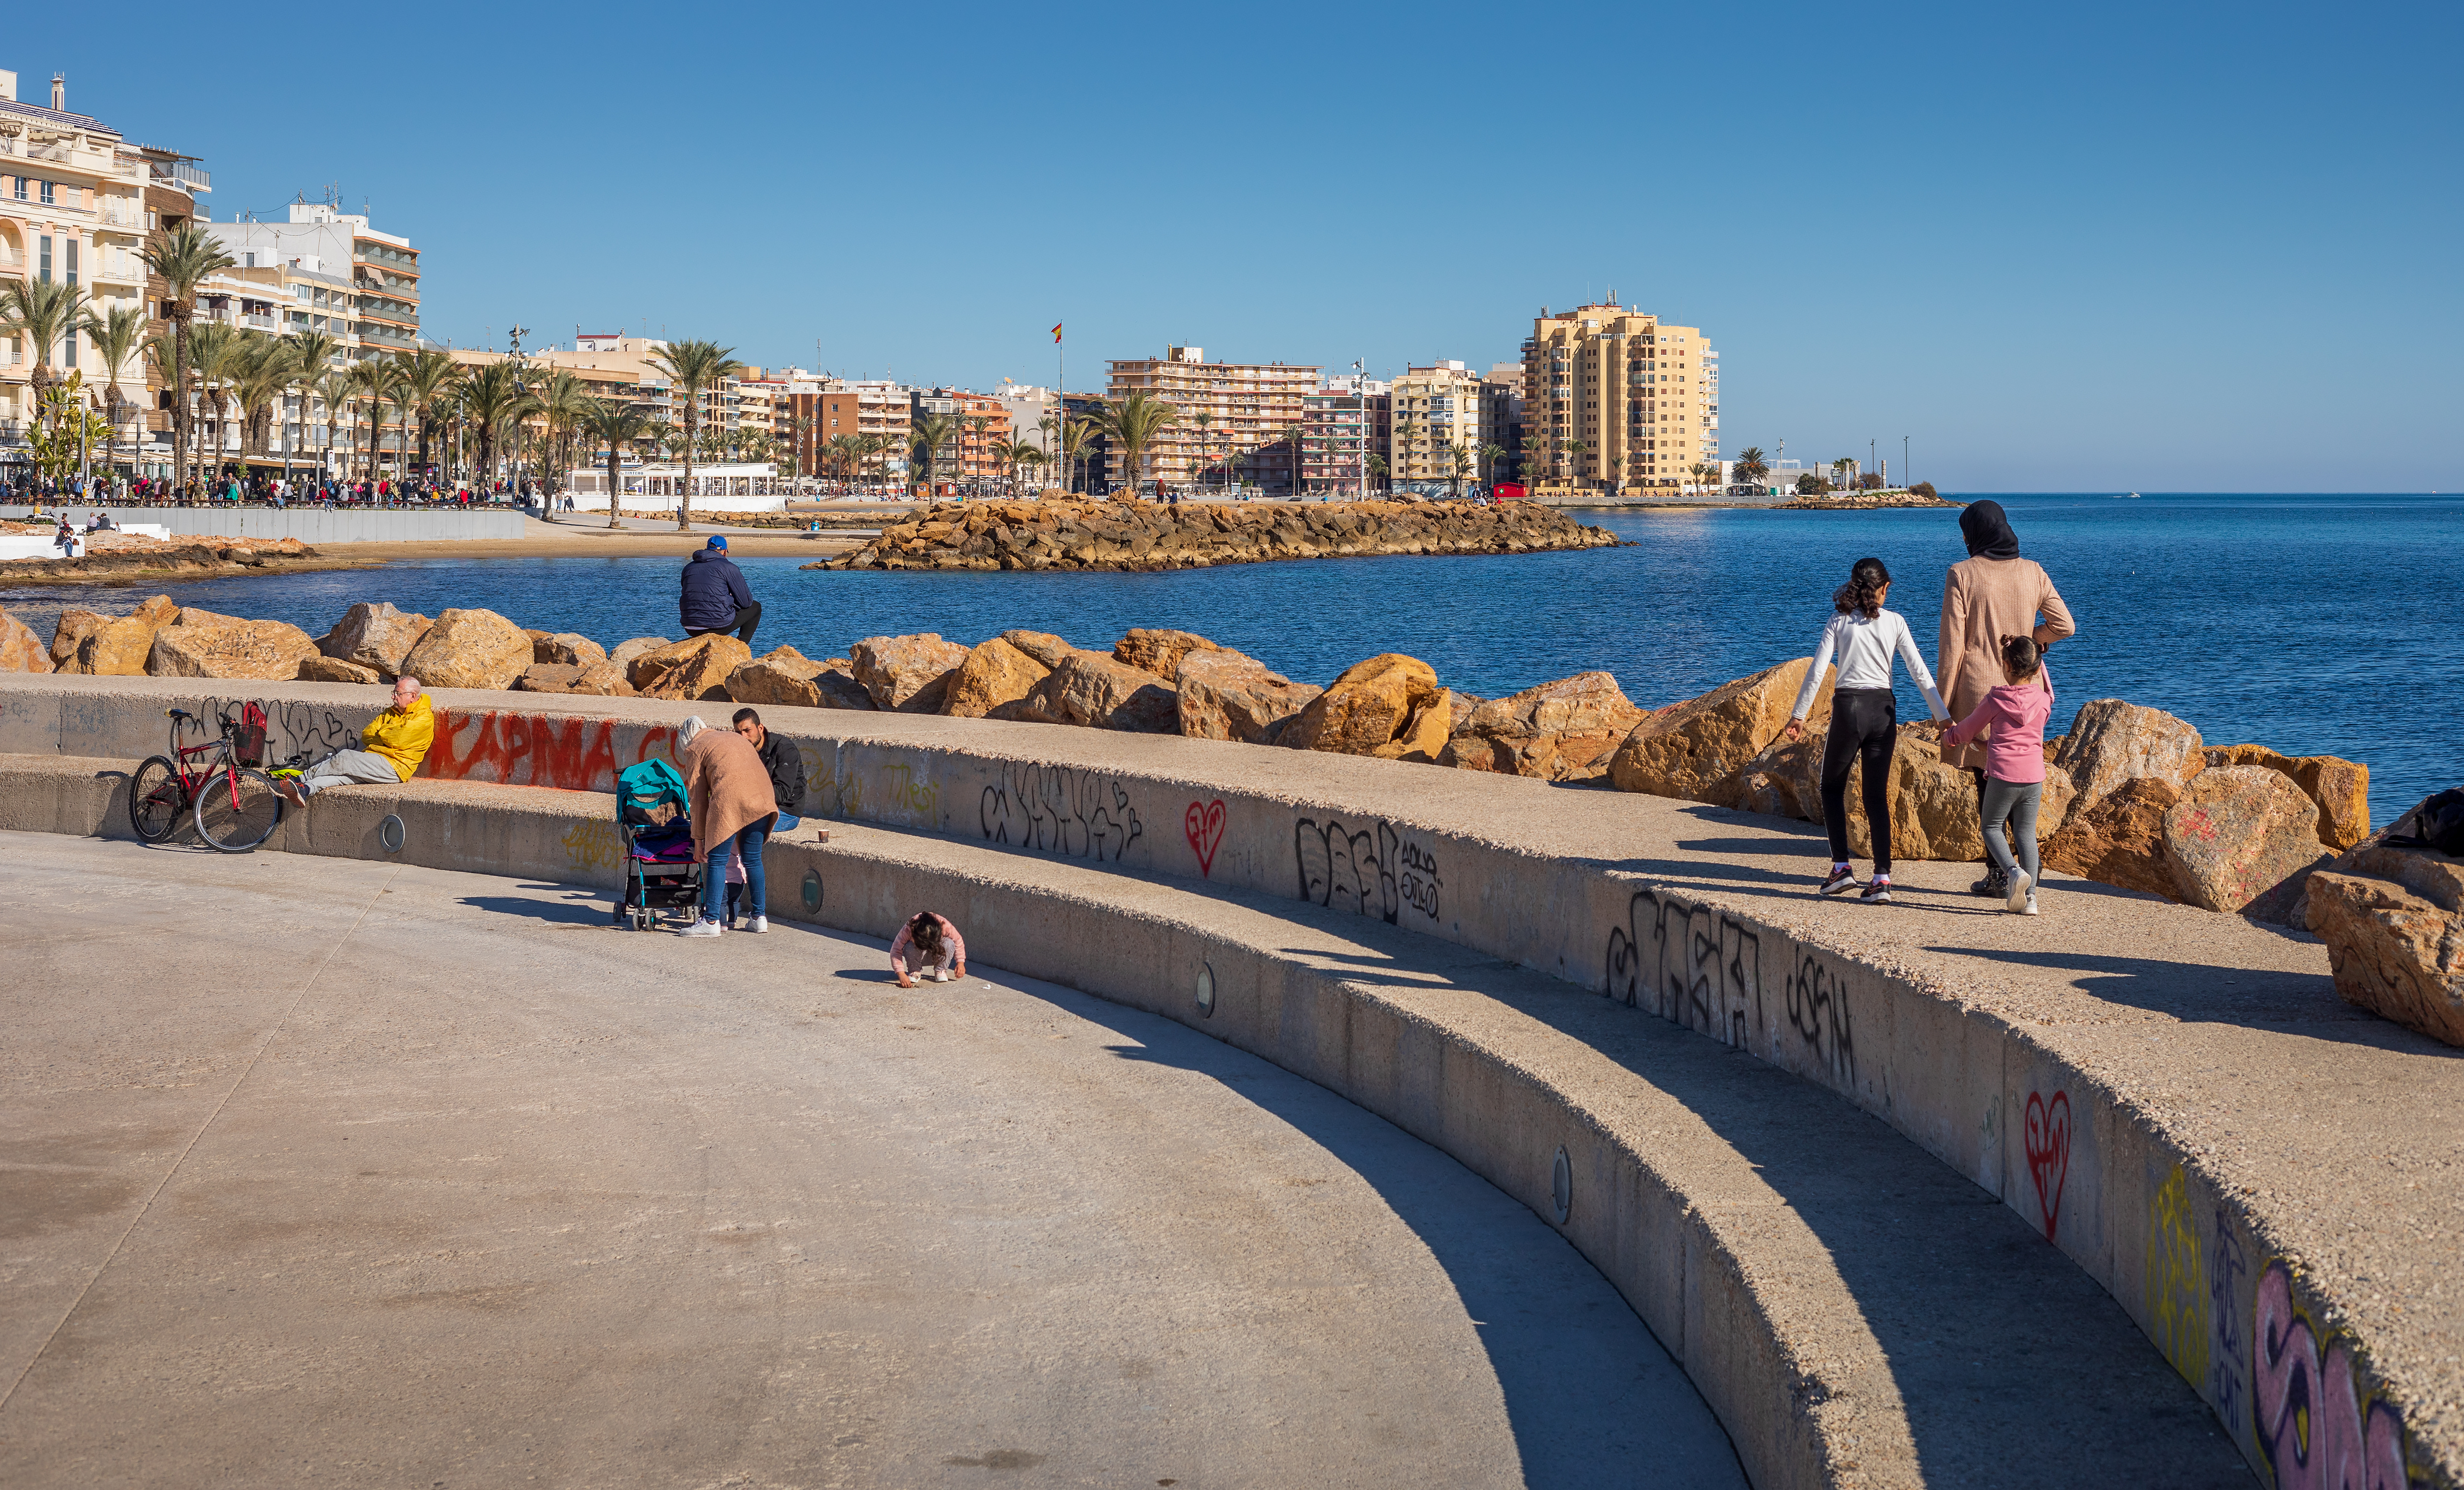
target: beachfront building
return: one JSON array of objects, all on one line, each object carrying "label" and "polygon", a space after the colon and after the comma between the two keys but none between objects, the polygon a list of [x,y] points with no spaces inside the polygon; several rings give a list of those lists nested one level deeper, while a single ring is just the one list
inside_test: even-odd
[{"label": "beachfront building", "polygon": [[1608,302],[1552,315],[1544,307],[1524,345],[1524,476],[1537,489],[1615,493],[1650,488],[1677,488],[1696,484],[1692,467],[1719,459],[1717,358],[1699,328],[1661,323],[1657,317]]},{"label": "beachfront building", "polygon": [[1383,489],[1391,429],[1391,385],[1353,374],[1331,379],[1304,399],[1302,494],[1337,500]]},{"label": "beachfront building", "polygon": [[1393,386],[1394,436],[1390,477],[1397,488],[1426,495],[1454,492],[1483,479],[1485,449],[1493,445],[1502,449],[1507,436],[1508,400],[1504,389],[1494,388],[1461,361],[1444,361],[1426,367],[1411,367]]},{"label": "beachfront building", "polygon": [[[64,78],[53,77],[47,105],[18,100],[16,73],[0,71],[0,278],[70,284],[87,291],[89,309],[99,319],[115,307],[148,309],[147,276],[141,256],[146,231],[145,190],[151,175],[146,152],[91,117],[67,111]],[[149,397],[145,358],[133,357],[108,384],[90,336],[74,330],[50,349],[36,349],[20,337],[0,338],[0,476],[13,476],[31,461],[34,368],[45,360],[60,378],[77,373],[93,410],[114,423],[118,437],[134,445],[141,436]]]},{"label": "beachfront building", "polygon": [[1491,442],[1505,452],[1491,456],[1488,479],[1493,483],[1520,480],[1520,453],[1524,436],[1525,407],[1523,365],[1519,362],[1497,362],[1483,378],[1483,395],[1490,405],[1490,422],[1499,433]]},{"label": "beachfront building", "polygon": [[1271,495],[1296,492],[1303,478],[1298,454],[1305,415],[1304,400],[1319,387],[1316,366],[1206,364],[1201,346],[1174,346],[1164,358],[1110,361],[1109,395],[1116,401],[1138,389],[1174,408],[1177,417],[1147,448],[1141,472],[1128,472],[1125,453],[1114,450],[1109,478],[1115,483],[1153,479],[1175,485],[1194,484],[1202,469],[1227,468],[1236,480],[1260,484]]},{"label": "beachfront building", "polygon": [[1039,471],[1031,467],[1023,474],[1028,487],[1057,483],[1061,401],[1053,390],[1043,387],[1018,384],[1004,377],[996,395],[1008,414],[1013,439],[1028,443],[1045,452],[1047,458]]},{"label": "beachfront building", "polygon": [[[1010,414],[1001,397],[948,388],[917,389],[912,392],[910,444],[918,460],[930,458],[930,478],[941,495],[960,495],[959,488],[983,488],[1007,478],[1007,464],[998,452],[1010,441]],[[954,432],[937,454],[928,456],[913,433],[935,417],[948,420]]]},{"label": "beachfront building", "polygon": [[[350,360],[420,348],[420,256],[407,238],[375,230],[366,214],[344,212],[332,201],[312,203],[302,199],[290,203],[283,222],[246,221],[205,224],[239,270],[296,268],[320,277],[304,282],[311,298],[285,306],[284,323],[290,326],[292,311],[341,323]],[[338,298],[326,280],[341,278],[346,287]]]}]

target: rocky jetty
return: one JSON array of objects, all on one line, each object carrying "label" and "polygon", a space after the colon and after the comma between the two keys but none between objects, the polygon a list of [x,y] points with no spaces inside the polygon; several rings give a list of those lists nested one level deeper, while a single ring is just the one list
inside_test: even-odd
[{"label": "rocky jetty", "polygon": [[[99,532],[87,536],[88,551],[77,559],[33,558],[0,562],[0,586],[133,581],[155,577],[199,578],[219,575],[275,572],[285,569],[324,565],[318,551],[295,539],[244,541],[184,538],[162,540],[136,534]],[[0,524],[0,529],[19,530],[22,524]]]},{"label": "rocky jetty", "polygon": [[2326,942],[2337,990],[2344,1000],[2449,1044],[2464,1047],[2464,860],[2426,846],[2398,844],[2396,832],[2413,827],[2426,800],[2309,877],[2296,921]]},{"label": "rocky jetty", "polygon": [[1613,546],[1620,542],[1606,530],[1579,525],[1560,512],[1538,504],[1404,501],[1186,503],[1053,500],[1045,501],[941,503],[883,529],[877,538],[843,557],[807,564],[804,568],[878,569],[1158,569],[1297,559],[1357,556],[1520,553]]},{"label": "rocky jetty", "polygon": [[1848,491],[1833,493],[1801,495],[1789,501],[1778,504],[1778,510],[1821,510],[1843,511],[1904,508],[1958,508],[1966,504],[1919,492],[1898,490]]}]

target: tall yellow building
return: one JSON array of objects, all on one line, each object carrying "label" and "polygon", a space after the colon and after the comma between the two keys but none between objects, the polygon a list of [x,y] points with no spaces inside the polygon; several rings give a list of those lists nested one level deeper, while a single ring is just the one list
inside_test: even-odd
[{"label": "tall yellow building", "polygon": [[1477,483],[1488,474],[1482,453],[1488,445],[1507,446],[1507,401],[1503,389],[1492,386],[1461,361],[1448,361],[1426,367],[1413,367],[1393,383],[1391,479],[1396,483]]},{"label": "tall yellow building", "polygon": [[1524,346],[1525,392],[1523,476],[1536,487],[1610,493],[1694,484],[1693,466],[1718,460],[1718,358],[1698,328],[1661,323],[1656,316],[1607,302],[1551,315],[1544,308]]}]

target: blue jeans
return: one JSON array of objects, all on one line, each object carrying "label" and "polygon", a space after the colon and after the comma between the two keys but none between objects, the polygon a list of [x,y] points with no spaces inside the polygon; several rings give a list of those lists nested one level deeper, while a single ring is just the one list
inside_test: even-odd
[{"label": "blue jeans", "polygon": [[766,887],[763,851],[772,819],[767,816],[741,830],[732,838],[713,844],[704,866],[703,918],[712,921],[723,920],[729,866],[738,853],[742,853],[746,880],[745,888],[752,915],[766,915]]},{"label": "blue jeans", "polygon": [[794,829],[800,825],[801,819],[795,814],[781,812],[769,832],[774,834]]}]

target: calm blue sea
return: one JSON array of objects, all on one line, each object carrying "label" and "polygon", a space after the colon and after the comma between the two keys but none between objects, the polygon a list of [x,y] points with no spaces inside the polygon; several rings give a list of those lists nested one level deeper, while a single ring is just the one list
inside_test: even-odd
[{"label": "calm blue sea", "polygon": [[[1011,627],[1044,630],[1099,648],[1134,626],[1187,628],[1258,656],[1294,678],[1320,683],[1360,657],[1394,650],[1428,659],[1447,684],[1492,697],[1587,669],[1609,669],[1639,704],[1668,703],[1813,649],[1835,589],[1859,555],[1881,555],[1897,578],[1891,600],[1931,654],[1944,569],[1965,557],[1953,511],[1824,513],[1729,510],[1580,515],[1633,542],[1616,550],[1518,557],[1397,558],[1272,564],[1155,574],[902,574],[801,571],[792,559],[742,562],[766,614],[759,640],[827,656],[869,634],[932,631],[969,644]],[[2464,777],[2464,661],[2445,626],[2464,615],[2464,497],[2159,495],[2000,495],[2026,553],[2048,567],[2081,629],[2053,656],[2062,728],[2079,701],[2115,695],[2188,718],[2211,744],[2259,742],[2292,754],[2333,753],[2368,764],[2380,818]],[[175,600],[227,612],[281,618],[321,634],[353,600],[383,599],[430,614],[450,606],[492,608],[532,628],[577,631],[611,644],[634,634],[676,634],[674,559],[423,561],[365,571],[213,581],[172,589]],[[145,591],[17,591],[0,601],[46,636],[62,603],[128,610]],[[1903,718],[1922,717],[1922,699],[1903,686]]]}]

